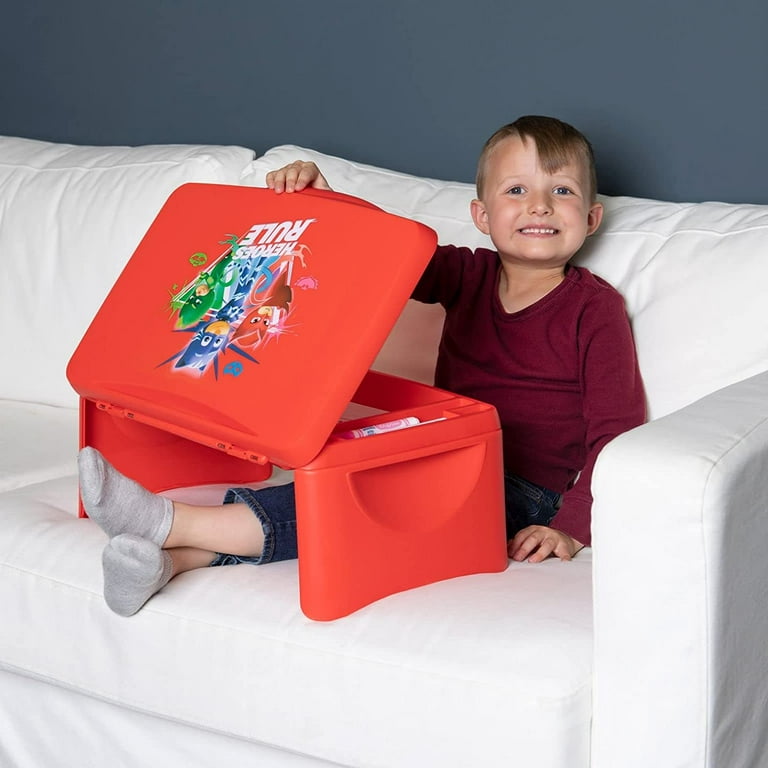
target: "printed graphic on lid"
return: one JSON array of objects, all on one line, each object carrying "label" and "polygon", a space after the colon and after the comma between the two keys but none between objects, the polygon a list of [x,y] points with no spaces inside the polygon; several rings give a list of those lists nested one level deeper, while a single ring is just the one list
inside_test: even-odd
[{"label": "printed graphic on lid", "polygon": [[[299,333],[292,319],[303,292],[317,290],[320,284],[311,271],[312,249],[300,241],[316,218],[278,222],[257,223],[242,236],[228,234],[220,243],[225,249],[212,260],[208,253],[198,251],[188,258],[189,264],[201,268],[195,277],[182,287],[172,285],[169,304],[172,329],[181,334],[191,334],[191,338],[171,357],[159,363],[158,367],[168,365],[175,371],[200,375],[208,374],[218,379],[219,374],[237,377],[243,372],[243,365],[259,364],[259,350],[269,344],[278,343],[282,335]],[[227,352],[236,353],[236,359],[220,365],[220,356]]]}]

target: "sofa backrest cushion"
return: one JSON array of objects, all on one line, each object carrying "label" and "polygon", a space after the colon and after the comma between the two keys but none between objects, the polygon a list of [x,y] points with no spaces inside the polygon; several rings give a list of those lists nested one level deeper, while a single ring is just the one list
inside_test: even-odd
[{"label": "sofa backrest cushion", "polygon": [[578,261],[606,278],[624,295],[630,314],[652,418],[668,414],[716,390],[768,369],[767,305],[764,298],[768,272],[768,206],[716,203],[672,203],[630,198],[607,198],[604,224],[578,256]]},{"label": "sofa backrest cushion", "polygon": [[[652,419],[667,414],[723,386],[768,369],[768,338],[763,284],[768,282],[768,206],[703,203],[685,204],[621,197],[600,197],[607,211],[599,232],[590,239],[575,260],[611,282],[624,296],[632,322]],[[468,207],[476,192],[471,184],[420,178],[334,157],[302,147],[285,145],[273,148],[254,161],[243,183],[264,186],[266,172],[297,159],[315,160],[334,189],[364,198],[394,213],[416,219],[436,229],[440,242],[472,246],[488,246],[490,241],[473,227]],[[410,303],[375,364],[378,368],[425,381],[431,380],[442,318],[438,310]]]},{"label": "sofa backrest cushion", "polygon": [[[201,146],[90,147],[65,145],[11,137],[0,137],[0,326],[12,340],[0,370],[0,398],[38,402],[62,406],[75,406],[78,398],[66,380],[65,369],[70,356],[116,278],[169,194],[178,186],[189,181],[237,184],[255,152],[241,147]],[[105,350],[105,354],[125,354],[127,350]]]}]

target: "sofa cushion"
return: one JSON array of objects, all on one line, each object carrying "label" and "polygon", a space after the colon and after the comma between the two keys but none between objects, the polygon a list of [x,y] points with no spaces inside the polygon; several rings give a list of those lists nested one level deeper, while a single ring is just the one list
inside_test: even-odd
[{"label": "sofa cushion", "polygon": [[50,479],[77,474],[78,429],[79,413],[77,409],[56,407],[37,403],[0,400],[0,423],[2,427],[0,434],[0,492],[42,482]]},{"label": "sofa cushion", "polygon": [[470,202],[475,196],[475,188],[472,184],[419,177],[332,156],[310,149],[293,145],[282,145],[270,149],[251,163],[249,171],[243,178],[243,183],[255,186],[265,186],[266,173],[298,159],[313,161],[319,166],[332,188],[340,192],[361,197],[395,214],[415,219],[435,229],[442,243],[451,243],[477,247],[491,247],[490,239],[475,228],[470,217]]},{"label": "sofa cushion", "polygon": [[254,153],[241,147],[196,146],[91,147],[64,145],[11,137],[0,137],[0,324],[11,339],[11,351],[0,370],[0,398],[73,406],[77,398],[64,377],[66,364],[100,304],[166,198],[177,186],[190,181],[237,184]]},{"label": "sofa cushion", "polygon": [[650,418],[664,416],[710,393],[768,369],[768,337],[765,330],[764,284],[768,279],[768,206],[718,203],[675,203],[619,197],[604,199],[606,214],[600,231],[580,253],[577,260],[612,283],[624,295],[632,321],[640,365],[648,397]]},{"label": "sofa cushion", "polygon": [[506,571],[451,579],[387,597],[335,622],[312,622],[299,609],[297,560],[256,567],[248,565],[198,569],[178,576],[129,620],[111,613],[103,600],[100,556],[107,537],[92,520],[76,520],[77,479],[72,476],[0,494],[0,602],[5,630],[0,633],[0,666],[128,709],[345,766],[379,765],[412,768],[510,765],[510,749],[519,763],[584,768],[588,765],[592,659],[591,550],[583,551],[572,562],[512,563]]},{"label": "sofa cushion", "polygon": [[[764,334],[765,318],[763,285],[768,279],[768,206],[716,203],[674,203],[634,198],[600,196],[607,212],[599,232],[589,239],[575,260],[610,282],[623,293],[632,320],[651,418],[665,415],[717,389],[768,369],[768,334]],[[303,147],[282,144],[254,161],[244,183],[264,186],[266,172],[298,159],[316,161],[334,190],[365,198],[391,212],[419,220],[437,230],[440,242],[476,247],[489,244],[488,239],[473,227],[468,207],[475,194],[474,184],[420,178],[334,157]],[[413,306],[411,301],[374,367],[427,381],[433,371],[434,353],[425,358],[424,348],[436,350],[441,328],[441,314],[432,307]]]}]

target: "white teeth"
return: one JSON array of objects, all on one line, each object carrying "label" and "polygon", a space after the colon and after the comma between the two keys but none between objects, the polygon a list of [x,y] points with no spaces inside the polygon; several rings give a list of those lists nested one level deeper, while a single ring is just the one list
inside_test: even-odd
[{"label": "white teeth", "polygon": [[556,230],[552,228],[532,227],[524,228],[520,231],[524,234],[555,234]]}]

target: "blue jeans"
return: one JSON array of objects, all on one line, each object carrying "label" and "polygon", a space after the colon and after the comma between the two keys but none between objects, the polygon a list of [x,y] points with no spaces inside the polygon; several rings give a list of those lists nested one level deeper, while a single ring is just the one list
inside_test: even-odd
[{"label": "blue jeans", "polygon": [[533,483],[511,473],[505,472],[504,481],[507,540],[512,539],[518,531],[530,525],[539,525],[548,526],[562,504],[562,495]]},{"label": "blue jeans", "polygon": [[[291,483],[257,490],[246,488],[231,488],[227,492],[223,503],[245,503],[261,522],[264,532],[264,546],[261,556],[250,557],[222,553],[217,554],[211,565],[231,565],[240,563],[261,564],[297,557],[296,516],[294,485]],[[556,513],[561,503],[561,495],[506,472],[504,478],[507,539],[511,539],[521,529],[529,525],[548,525]]]},{"label": "blue jeans", "polygon": [[256,490],[245,488],[233,488],[228,490],[224,499],[224,504],[237,503],[245,503],[261,522],[264,533],[264,545],[261,556],[251,557],[219,553],[210,565],[214,566],[247,563],[258,565],[279,560],[293,559],[297,558],[296,512],[294,484],[290,483]]}]

